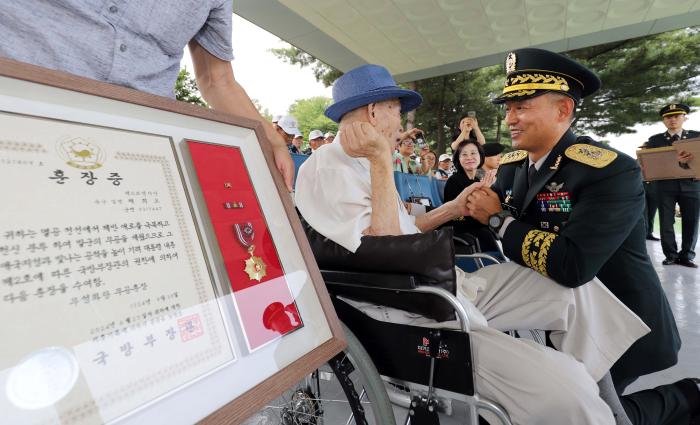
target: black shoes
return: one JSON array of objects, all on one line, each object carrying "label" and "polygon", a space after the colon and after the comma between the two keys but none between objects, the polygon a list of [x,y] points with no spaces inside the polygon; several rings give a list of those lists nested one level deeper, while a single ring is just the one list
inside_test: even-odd
[{"label": "black shoes", "polygon": [[655,237],[653,234],[649,234],[646,236],[646,240],[655,241],[660,241],[660,238]]},{"label": "black shoes", "polygon": [[678,264],[678,260],[677,259],[673,259],[667,258],[662,261],[662,265],[671,265]]},{"label": "black shoes", "polygon": [[678,258],[674,259],[667,258],[662,261],[663,266],[664,265],[673,265],[675,264],[680,265],[691,268],[698,268],[698,265],[693,262],[692,260],[686,259],[682,259]]},{"label": "black shoes", "polygon": [[677,264],[687,267],[692,268],[698,268],[698,265],[693,262],[693,261],[686,259],[679,259],[678,261],[677,259]]}]

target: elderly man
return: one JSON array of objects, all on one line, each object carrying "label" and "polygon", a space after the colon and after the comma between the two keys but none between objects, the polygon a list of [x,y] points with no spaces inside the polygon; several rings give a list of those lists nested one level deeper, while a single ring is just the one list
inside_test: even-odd
[{"label": "elderly man", "polygon": [[293,116],[289,115],[285,115],[280,118],[274,127],[277,133],[282,137],[286,144],[287,148],[290,153],[300,153],[297,149],[293,142],[295,135],[299,133],[297,120]]},{"label": "elderly man", "polygon": [[[599,397],[596,382],[631,344],[648,331],[647,327],[598,282],[572,289],[564,287],[528,269],[512,263],[486,267],[471,275],[457,270],[457,296],[464,305],[471,319],[476,378],[481,394],[502,404],[516,424],[561,424],[563,420],[570,424],[614,424],[614,419],[609,407]],[[359,248],[365,235],[397,235],[427,232],[452,219],[467,214],[466,199],[475,186],[469,187],[455,199],[419,217],[410,216],[396,193],[393,178],[392,153],[400,136],[401,114],[417,107],[422,100],[419,94],[398,87],[386,69],[376,65],[365,65],[350,71],[336,81],[333,88],[334,103],[326,110],[326,116],[340,124],[338,142],[320,150],[301,166],[295,202],[305,219],[319,233],[352,252]],[[562,352],[512,338],[498,330],[514,328],[552,329],[554,343]],[[431,322],[390,308],[354,303],[365,313],[383,320],[384,315],[407,318],[415,324]]]},{"label": "elderly man", "polygon": [[[576,106],[582,98],[597,91],[601,82],[594,73],[569,58],[546,50],[527,48],[511,52],[506,59],[506,82],[503,92],[493,103],[505,104],[506,122],[510,129],[514,147],[521,149],[503,156],[494,190],[482,189],[469,196],[469,211],[474,218],[489,226],[501,238],[504,252],[510,259],[549,277],[564,287],[576,288],[596,277],[651,328],[651,333],[640,339],[611,369],[613,381],[619,393],[639,376],[667,368],[676,363],[680,340],[671,309],[647,253],[645,244],[644,195],[639,166],[635,160],[587,137],[576,136],[570,128]],[[634,424],[687,424],[700,406],[700,394],[692,380],[686,379],[673,384],[622,398],[622,404]]]},{"label": "elderly man", "polygon": [[324,139],[324,144],[328,144],[333,143],[334,140],[336,136],[334,133],[329,131],[330,132],[327,132],[323,135]]},{"label": "elderly man", "polygon": [[[661,241],[662,249],[666,258],[661,264],[666,265],[677,264],[693,268],[699,267],[693,261],[695,254],[695,246],[697,242],[700,212],[700,181],[691,179],[670,179],[650,183],[656,187],[656,195],[658,199]],[[683,104],[677,103],[664,106],[659,113],[668,131],[651,137],[643,148],[655,148],[671,146],[674,141],[700,137],[700,132],[684,129],[683,125],[687,119],[687,115],[690,111],[690,106]],[[676,203],[680,206],[682,230],[682,239],[680,252],[677,246],[674,229]],[[680,152],[678,157],[679,165],[686,169],[693,156],[691,152]]]}]

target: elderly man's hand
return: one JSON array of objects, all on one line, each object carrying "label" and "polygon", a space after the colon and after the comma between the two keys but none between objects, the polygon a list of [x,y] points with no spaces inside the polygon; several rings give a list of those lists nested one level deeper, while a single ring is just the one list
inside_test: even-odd
[{"label": "elderly man's hand", "polygon": [[682,150],[680,151],[679,151],[677,156],[678,162],[682,163],[683,164],[688,164],[693,158],[694,157],[692,153]]},{"label": "elderly man's hand", "polygon": [[352,157],[363,157],[372,160],[392,155],[389,142],[369,123],[365,122],[354,122],[350,125],[343,128],[341,140],[341,145],[346,153]]},{"label": "elderly man's hand", "polygon": [[473,183],[465,188],[451,203],[453,209],[453,213],[456,217],[467,216],[471,215],[468,206],[468,200],[471,195],[483,189],[487,189],[495,182],[495,170],[491,170],[486,172],[483,179],[479,182]]},{"label": "elderly man's hand", "polygon": [[481,188],[481,189],[470,194],[467,201],[467,208],[471,216],[482,224],[487,224],[488,218],[492,215],[502,211],[500,199],[496,193],[489,188]]}]

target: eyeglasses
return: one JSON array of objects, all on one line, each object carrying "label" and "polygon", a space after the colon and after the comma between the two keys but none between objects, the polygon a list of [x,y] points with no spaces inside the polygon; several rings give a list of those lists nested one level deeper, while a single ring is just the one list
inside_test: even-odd
[{"label": "eyeglasses", "polygon": [[413,146],[414,144],[414,142],[412,141],[402,141],[401,144],[405,146]]}]

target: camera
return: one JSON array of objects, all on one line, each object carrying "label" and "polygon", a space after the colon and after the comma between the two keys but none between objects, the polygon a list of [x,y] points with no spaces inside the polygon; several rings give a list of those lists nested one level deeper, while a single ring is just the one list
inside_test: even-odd
[{"label": "camera", "polygon": [[467,114],[468,117],[470,117],[474,118],[476,116],[476,112],[474,111],[468,111]]}]

